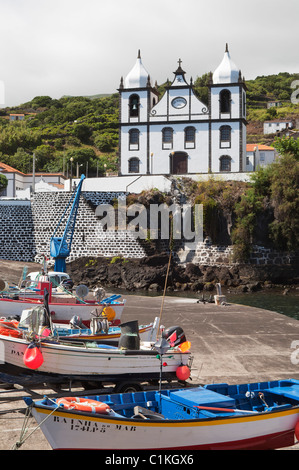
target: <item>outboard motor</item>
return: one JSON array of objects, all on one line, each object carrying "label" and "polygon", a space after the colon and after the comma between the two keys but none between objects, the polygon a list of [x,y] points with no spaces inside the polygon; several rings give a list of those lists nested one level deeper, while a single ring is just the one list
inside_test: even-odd
[{"label": "outboard motor", "polygon": [[76,315],[72,317],[70,321],[70,325],[72,328],[79,329],[84,328],[84,326],[79,316]]},{"label": "outboard motor", "polygon": [[131,322],[127,322],[120,325],[121,330],[121,334],[119,342],[119,348],[131,350],[139,350],[140,348],[140,343],[139,330],[138,321],[129,321]]},{"label": "outboard motor", "polygon": [[72,290],[73,286],[74,286],[74,282],[70,279],[64,279],[61,283],[62,287],[63,287],[68,290]]},{"label": "outboard motor", "polygon": [[173,326],[168,328],[163,331],[162,336],[164,338],[169,342],[171,347],[177,346],[182,343],[186,341],[186,338],[184,332],[182,328],[178,326]]}]

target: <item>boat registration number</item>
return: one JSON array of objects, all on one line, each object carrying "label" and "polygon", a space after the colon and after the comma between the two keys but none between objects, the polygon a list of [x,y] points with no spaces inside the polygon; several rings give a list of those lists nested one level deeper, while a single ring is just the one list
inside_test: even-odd
[{"label": "boat registration number", "polygon": [[70,431],[90,432],[94,433],[95,432],[105,433],[107,430],[126,431],[133,432],[137,430],[137,427],[132,425],[117,424],[113,424],[99,423],[94,421],[74,419],[67,419],[63,417],[58,416],[54,416],[54,423],[64,424],[68,425]]}]

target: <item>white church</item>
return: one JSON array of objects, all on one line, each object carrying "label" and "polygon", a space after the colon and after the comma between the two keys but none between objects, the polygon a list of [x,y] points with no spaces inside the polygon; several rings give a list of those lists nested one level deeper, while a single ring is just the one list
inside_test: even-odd
[{"label": "white church", "polygon": [[121,78],[119,90],[120,100],[120,139],[119,144],[120,154],[119,175],[188,175],[216,173],[238,173],[246,171],[246,87],[240,71],[233,62],[226,46],[223,60],[210,78],[208,106],[201,102],[194,94],[192,80],[188,83],[180,59],[172,83],[167,85],[165,92],[160,101],[156,88],[151,85],[150,76],[143,65],[139,51],[136,63],[125,79]]}]

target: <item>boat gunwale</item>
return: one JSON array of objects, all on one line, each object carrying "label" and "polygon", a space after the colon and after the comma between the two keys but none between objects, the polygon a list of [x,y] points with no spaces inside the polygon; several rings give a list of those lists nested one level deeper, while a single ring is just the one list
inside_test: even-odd
[{"label": "boat gunwale", "polygon": [[[125,302],[120,302],[105,304],[97,303],[94,301],[90,301],[89,303],[83,302],[70,303],[70,302],[64,303],[66,302],[54,302],[50,301],[48,305],[70,306],[74,307],[75,306],[97,307],[104,306],[102,307],[109,306],[125,306]],[[44,303],[43,299],[26,298],[22,299],[13,299],[2,297],[0,297],[0,302],[6,301],[14,303],[28,303],[33,304],[37,306],[42,306]]]},{"label": "boat gunwale", "polygon": [[[289,409],[275,409],[275,407],[269,411],[265,410],[250,414],[251,415],[245,414],[237,416],[234,414],[227,416],[221,416],[198,418],[181,419],[177,420],[171,419],[162,419],[153,417],[149,420],[139,419],[119,416],[109,416],[102,414],[96,414],[85,411],[63,409],[62,407],[55,409],[55,405],[45,405],[39,402],[33,402],[33,406],[38,413],[39,409],[41,413],[55,416],[57,414],[62,417],[66,417],[70,419],[81,419],[81,417],[87,417],[92,421],[108,422],[112,421],[116,425],[118,420],[123,424],[129,423],[128,424],[152,426],[162,425],[165,427],[169,427],[169,425],[174,424],[178,427],[195,426],[199,426],[203,423],[218,424],[224,425],[228,420],[230,424],[277,418],[294,414],[299,411],[299,405],[294,405]],[[132,406],[138,406],[138,403],[133,403]],[[223,423],[219,423],[219,421],[223,421]]]}]

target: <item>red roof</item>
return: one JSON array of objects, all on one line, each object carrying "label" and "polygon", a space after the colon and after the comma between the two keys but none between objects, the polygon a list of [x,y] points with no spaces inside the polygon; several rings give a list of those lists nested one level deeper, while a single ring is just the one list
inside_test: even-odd
[{"label": "red roof", "polygon": [[0,162],[0,172],[1,170],[8,173],[21,173],[19,174],[25,175],[24,173],[4,163]]},{"label": "red roof", "polygon": [[273,151],[274,149],[274,147],[266,146],[268,145],[256,144],[248,144],[246,145],[246,149],[248,152],[255,151],[253,150],[257,149],[261,151],[265,151],[267,150],[269,151]]}]

